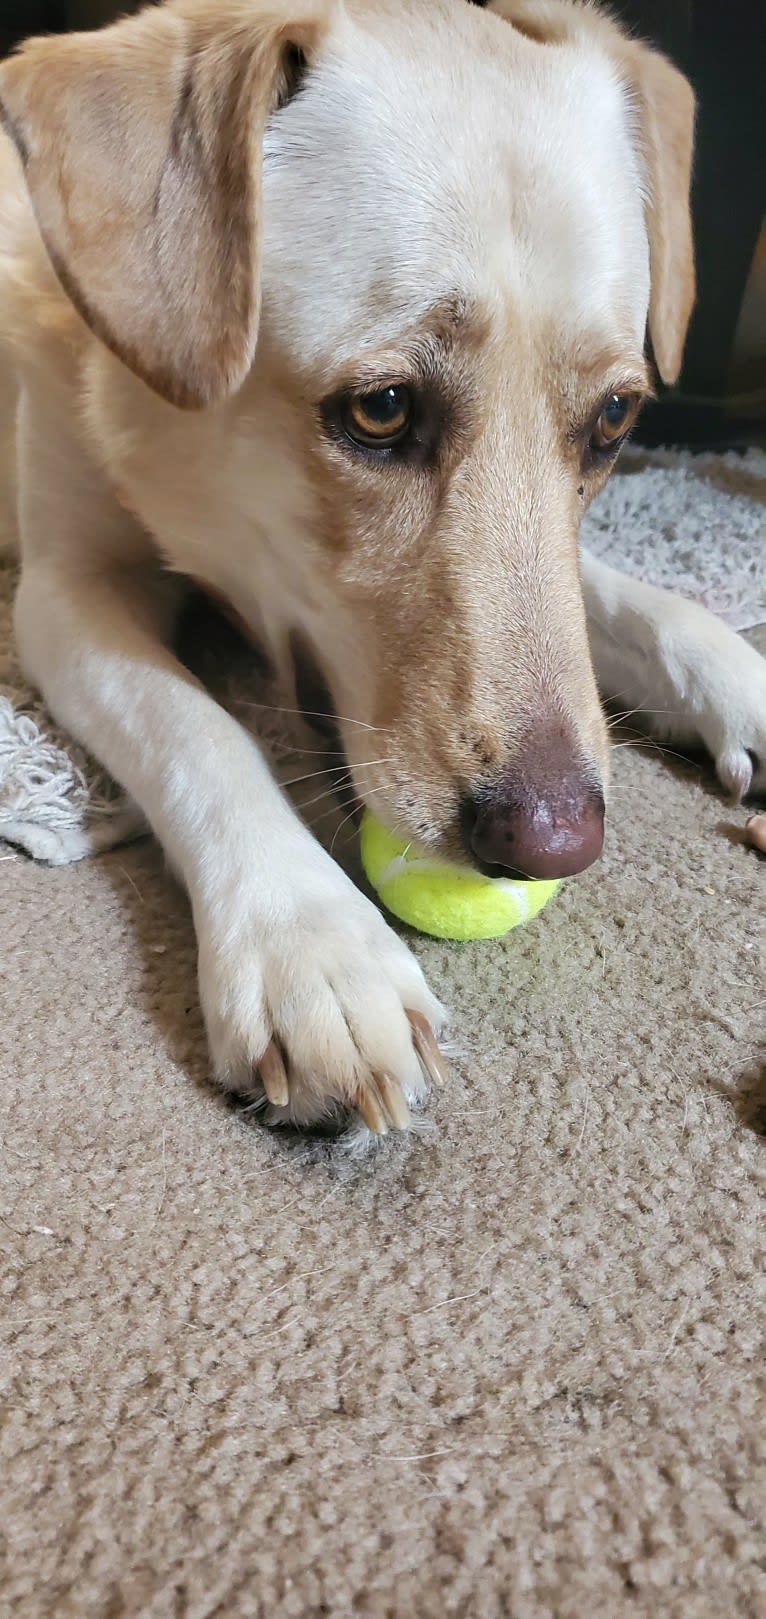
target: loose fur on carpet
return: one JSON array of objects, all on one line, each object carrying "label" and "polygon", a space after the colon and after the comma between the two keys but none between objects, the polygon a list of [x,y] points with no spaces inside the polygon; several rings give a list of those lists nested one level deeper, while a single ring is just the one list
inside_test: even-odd
[{"label": "loose fur on carpet", "polygon": [[[195,943],[188,906],[150,838],[56,870],[0,849],[1,1288],[0,1607],[15,1619],[599,1619],[760,1619],[766,1612],[763,1164],[763,864],[741,839],[745,812],[727,809],[705,769],[629,745],[618,749],[605,855],[528,927],[495,944],[413,943],[452,1015],[459,1052],[419,1131],[354,1162],[326,1142],[271,1135],[211,1089],[195,983]],[[684,567],[690,589],[719,592],[739,615],[756,618],[745,530],[762,524],[762,468],[748,488],[754,464],[651,459],[637,462],[590,522],[628,521],[636,565],[653,521],[660,538],[657,569]],[[10,645],[9,588],[0,593],[0,666],[8,724],[49,818],[74,803],[81,834],[95,793],[111,802],[86,759],[53,733],[21,682]]]}]

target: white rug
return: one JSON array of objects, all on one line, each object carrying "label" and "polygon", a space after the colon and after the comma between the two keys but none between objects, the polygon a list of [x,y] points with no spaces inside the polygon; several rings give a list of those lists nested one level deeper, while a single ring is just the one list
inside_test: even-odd
[{"label": "white rug", "polygon": [[626,451],[615,475],[587,514],[583,528],[583,541],[596,556],[654,585],[669,588],[706,606],[737,630],[750,628],[766,619],[766,451],[751,448],[744,456],[735,453],[694,455],[686,450]]}]

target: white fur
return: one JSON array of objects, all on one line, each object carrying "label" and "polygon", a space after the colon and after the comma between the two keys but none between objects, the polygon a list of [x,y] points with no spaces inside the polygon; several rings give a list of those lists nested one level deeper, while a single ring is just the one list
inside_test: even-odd
[{"label": "white fur", "polygon": [[[455,289],[469,297],[520,301],[528,322],[562,307],[571,326],[607,336],[627,319],[637,350],[642,349],[649,290],[649,271],[639,155],[631,138],[632,113],[615,68],[603,52],[579,44],[546,54],[495,16],[482,19],[496,33],[494,57],[473,49],[472,16],[449,15],[456,41],[444,67],[441,34],[428,7],[406,11],[408,52],[403,55],[399,38],[377,37],[348,20],[332,35],[332,48],[298,98],[272,119],[265,144],[264,315],[298,364],[335,369],[347,359],[392,342],[441,297]],[[601,150],[608,152],[610,181],[605,180]],[[438,71],[424,65],[437,58]]]},{"label": "white fur", "polygon": [[[493,18],[478,19],[467,7],[413,9],[394,38],[342,16],[303,93],[273,118],[266,139],[263,323],[254,372],[233,402],[195,417],[157,399],[95,341],[85,344],[76,382],[43,338],[22,345],[18,467],[24,567],[15,623],[24,664],[58,718],[100,758],[143,810],[190,894],[199,942],[200,989],[216,1073],[224,1083],[257,1092],[253,1068],[274,1034],[290,1057],[290,1116],[304,1122],[322,1115],[334,1097],[352,1098],[377,1071],[395,1075],[413,1101],[424,1089],[404,1010],[419,1010],[439,1029],[444,1016],[411,954],[303,827],[283,797],[255,743],[166,649],[179,595],[171,573],[199,575],[227,596],[280,660],[287,631],[296,623],[324,645],[339,709],[363,706],[372,676],[352,617],[342,611],[320,554],[317,495],[292,451],[290,403],[270,390],[275,352],[304,374],[334,379],[348,362],[401,340],[425,311],[448,292],[482,299],[503,321],[520,323],[520,354],[556,319],[563,337],[587,353],[618,338],[631,356],[642,349],[649,291],[639,158],[631,141],[631,112],[608,57],[588,41],[543,52]],[[766,664],[708,615],[585,559],[583,579],[596,672],[603,687],[652,712],[661,735],[704,740],[726,788],[742,791],[749,783],[751,750],[766,770]],[[114,487],[127,489],[136,517],[117,506]]]},{"label": "white fur", "polygon": [[762,792],[766,787],[766,661],[750,645],[700,605],[621,574],[585,553],[582,560],[582,575],[592,652],[600,685],[605,695],[618,695],[621,709],[637,712],[649,724],[656,739],[687,745],[701,743],[713,758],[718,778],[736,802],[754,786]]}]

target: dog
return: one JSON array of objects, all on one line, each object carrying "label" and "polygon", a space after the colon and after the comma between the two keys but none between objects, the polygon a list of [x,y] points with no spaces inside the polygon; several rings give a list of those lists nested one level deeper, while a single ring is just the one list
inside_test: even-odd
[{"label": "dog", "polygon": [[257,743],[184,667],[173,650],[174,625],[191,579],[225,602],[293,688],[329,690],[355,793],[386,823],[442,857],[539,878],[580,872],[600,853],[610,757],[602,694],[641,710],[658,738],[707,747],[722,785],[736,798],[766,783],[766,662],[708,613],[578,553],[579,519],[608,476],[654,378],[677,379],[695,285],[688,199],[695,109],[690,85],[662,55],[630,38],[598,7],[566,0],[497,0],[485,10],[454,0],[169,0],[96,33],[30,41],[0,69],[3,120],[0,321],[18,380],[17,457],[22,570],[15,620],[22,663],[55,715],[127,788],[189,892],[198,939],[200,993],[216,1077],[228,1090],[263,1097],[268,1121],[308,1125],[335,1110],[379,1133],[402,1127],[441,1067],[442,1008],[408,948],[314,839],[281,792]]}]

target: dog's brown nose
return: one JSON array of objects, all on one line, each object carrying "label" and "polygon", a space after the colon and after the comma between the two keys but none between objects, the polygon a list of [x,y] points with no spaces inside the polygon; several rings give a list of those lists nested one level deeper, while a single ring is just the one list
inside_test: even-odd
[{"label": "dog's brown nose", "polygon": [[533,879],[549,879],[574,875],[591,865],[600,855],[603,845],[605,804],[602,792],[587,777],[578,775],[536,788],[522,779],[507,775],[493,789],[479,793],[464,809],[463,833],[472,857],[484,872],[492,876],[509,875]]}]

